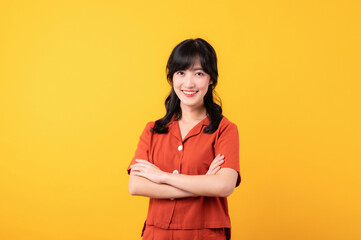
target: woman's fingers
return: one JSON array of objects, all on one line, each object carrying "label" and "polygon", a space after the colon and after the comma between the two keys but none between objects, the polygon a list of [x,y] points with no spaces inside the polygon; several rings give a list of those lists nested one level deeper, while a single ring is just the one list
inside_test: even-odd
[{"label": "woman's fingers", "polygon": [[213,161],[221,160],[224,159],[224,155],[219,155],[221,154],[217,155]]},{"label": "woman's fingers", "polygon": [[214,174],[218,172],[220,168],[220,165],[223,164],[224,160],[223,161],[224,157],[225,156],[218,154],[212,162],[207,173],[205,174]]},{"label": "woman's fingers", "polygon": [[140,159],[136,159],[137,164],[138,163],[141,163],[145,165],[153,167],[157,169],[160,169],[155,165],[146,160]]},{"label": "woman's fingers", "polygon": [[220,170],[220,166],[216,166],[218,167],[214,168],[212,172],[211,173],[211,174],[215,174]]},{"label": "woman's fingers", "polygon": [[134,164],[130,166],[131,170],[133,170],[139,172],[151,172],[152,167],[148,165],[141,163],[138,163]]},{"label": "woman's fingers", "polygon": [[217,158],[218,160],[220,155],[219,153],[211,163],[210,167],[212,167],[215,162],[216,160],[217,162]]},{"label": "woman's fingers", "polygon": [[136,172],[144,171],[145,170],[144,166],[140,165],[134,166],[134,164],[131,168],[132,171],[138,171]]},{"label": "woman's fingers", "polygon": [[211,167],[219,161],[223,159],[225,157],[222,155],[218,154],[212,162],[210,166]]},{"label": "woman's fingers", "polygon": [[145,177],[143,173],[141,172],[135,171],[131,173],[133,174],[133,175],[141,177]]},{"label": "woman's fingers", "polygon": [[224,156],[223,155],[219,155],[221,156],[218,156],[212,161],[211,166],[213,167],[222,163],[223,163]]},{"label": "woman's fingers", "polygon": [[136,163],[131,165],[130,168],[134,175],[139,176],[146,178],[151,181],[157,183],[162,183],[162,179],[164,179],[164,172],[159,169],[158,167],[151,163],[145,160],[140,159],[136,159]]},{"label": "woman's fingers", "polygon": [[133,168],[135,166],[141,166],[145,168],[150,168],[154,167],[155,168],[159,168],[154,165],[150,163],[149,164],[144,162],[139,162],[137,163],[133,164],[129,167]]}]

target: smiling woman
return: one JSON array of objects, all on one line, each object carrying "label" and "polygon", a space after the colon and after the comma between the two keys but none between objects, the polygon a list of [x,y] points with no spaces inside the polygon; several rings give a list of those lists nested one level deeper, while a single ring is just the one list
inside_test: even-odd
[{"label": "smiling woman", "polygon": [[177,71],[173,76],[173,86],[174,90],[181,102],[181,107],[182,109],[186,107],[193,108],[200,108],[203,104],[203,99],[208,90],[208,86],[212,84],[212,81],[210,81],[210,76],[203,70],[198,56],[197,56],[193,65],[191,68],[181,71]]},{"label": "smiling woman", "polygon": [[157,121],[148,123],[141,135],[136,152],[128,168],[129,178],[129,191],[131,195],[145,196],[150,198],[148,214],[142,233],[143,239],[230,239],[230,231],[231,227],[227,204],[227,198],[240,183],[239,162],[239,143],[237,126],[222,115],[222,107],[214,102],[213,96],[218,76],[216,53],[211,45],[203,39],[198,38],[185,40],[176,46],[170,55],[167,65],[167,77],[171,87],[171,91],[165,102],[166,108],[166,115]]}]

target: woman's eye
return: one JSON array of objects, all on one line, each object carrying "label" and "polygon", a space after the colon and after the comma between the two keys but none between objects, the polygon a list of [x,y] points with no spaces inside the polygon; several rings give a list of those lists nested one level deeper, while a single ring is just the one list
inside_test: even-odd
[{"label": "woman's eye", "polygon": [[178,71],[177,74],[182,75],[185,73],[181,71]]},{"label": "woman's eye", "polygon": [[205,75],[201,72],[197,72],[196,75],[200,76]]}]

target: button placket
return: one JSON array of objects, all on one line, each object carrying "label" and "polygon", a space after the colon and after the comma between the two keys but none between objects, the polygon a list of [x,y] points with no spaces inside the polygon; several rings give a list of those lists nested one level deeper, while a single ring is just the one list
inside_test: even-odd
[{"label": "button placket", "polygon": [[[181,164],[183,157],[183,144],[181,143],[177,148],[180,153],[180,155],[178,163],[178,169],[175,169],[173,170],[173,174],[179,174],[179,173],[181,169]],[[174,200],[174,198],[170,198],[170,200]]]},{"label": "button placket", "polygon": [[182,169],[182,164],[184,153],[184,142],[182,142],[178,147],[178,151],[180,152],[180,156],[179,160],[178,169],[177,173],[180,173],[182,171],[181,167]]},{"label": "button placket", "polygon": [[[174,170],[173,173],[174,174],[179,174],[179,171],[178,170]],[[174,198],[170,198],[170,200],[174,200]]]}]

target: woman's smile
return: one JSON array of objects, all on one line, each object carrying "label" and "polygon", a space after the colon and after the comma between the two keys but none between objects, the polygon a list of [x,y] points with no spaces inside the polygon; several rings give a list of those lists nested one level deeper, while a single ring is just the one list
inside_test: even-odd
[{"label": "woman's smile", "polygon": [[194,97],[192,96],[197,95],[195,94],[199,91],[191,91],[185,90],[181,90],[186,97]]}]

